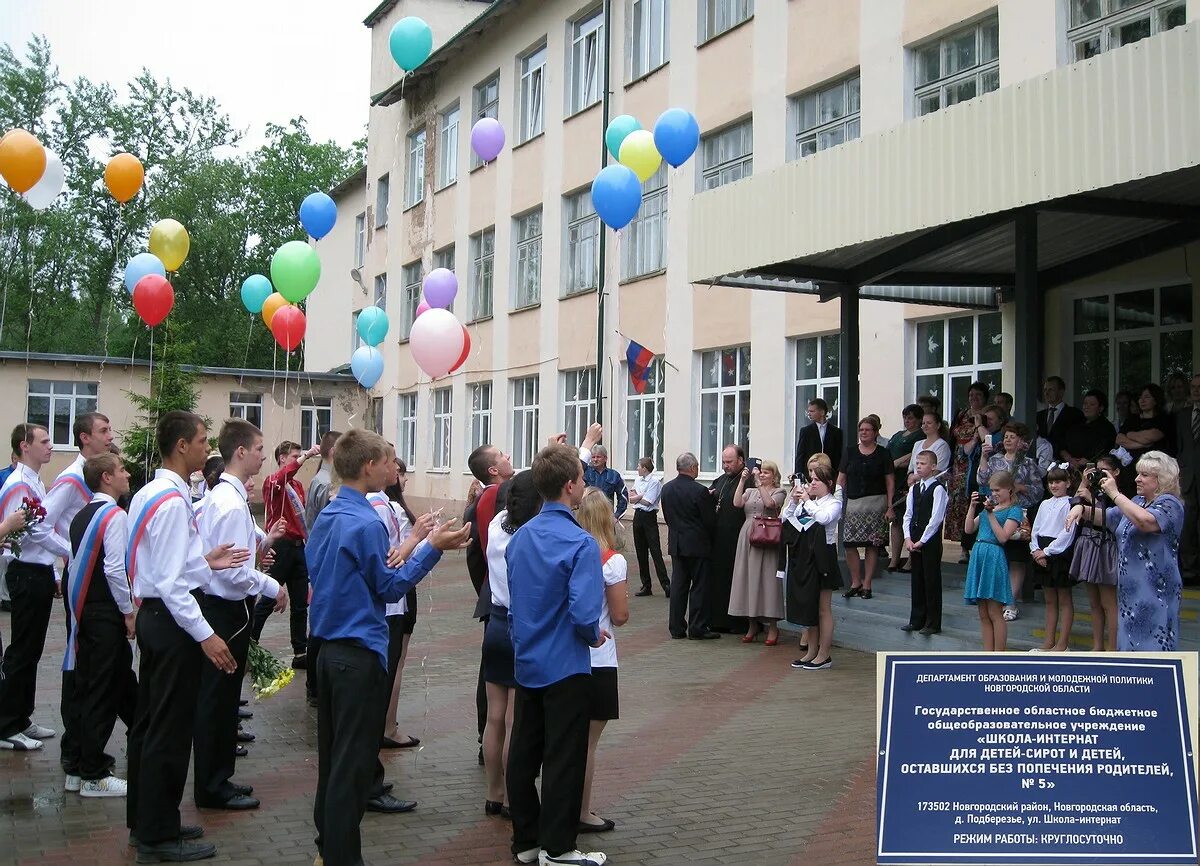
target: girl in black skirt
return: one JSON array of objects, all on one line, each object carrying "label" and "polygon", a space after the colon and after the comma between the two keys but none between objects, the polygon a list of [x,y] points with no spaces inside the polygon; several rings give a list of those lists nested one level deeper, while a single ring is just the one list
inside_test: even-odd
[{"label": "girl in black skirt", "polygon": [[1045,638],[1041,648],[1035,648],[1033,652],[1067,651],[1073,620],[1072,588],[1075,582],[1070,572],[1075,534],[1075,527],[1067,528],[1067,521],[1071,506],[1070,492],[1079,482],[1068,463],[1053,465],[1045,479],[1052,497],[1040,504],[1033,526],[1030,547],[1033,561],[1038,568],[1045,598]]},{"label": "girl in black skirt", "polygon": [[809,484],[797,483],[782,514],[785,527],[781,555],[786,558],[784,568],[786,583],[785,596],[786,616],[789,621],[805,628],[806,644],[801,645],[802,657],[793,661],[792,667],[809,671],[825,670],[832,666],[831,651],[833,632],[832,594],[842,586],[836,553],[838,523],[842,513],[842,503],[834,494],[834,480],[832,470],[822,465],[811,466]]}]

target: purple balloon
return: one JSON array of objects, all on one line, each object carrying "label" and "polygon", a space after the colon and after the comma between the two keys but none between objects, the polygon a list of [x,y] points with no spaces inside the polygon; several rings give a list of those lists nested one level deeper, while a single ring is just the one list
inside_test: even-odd
[{"label": "purple balloon", "polygon": [[457,279],[453,272],[444,268],[438,268],[433,270],[424,278],[423,285],[424,298],[431,308],[447,308],[452,305],[458,289]]},{"label": "purple balloon", "polygon": [[475,153],[485,162],[490,162],[498,156],[505,144],[505,133],[501,124],[495,118],[485,117],[477,121],[474,125],[471,132],[471,146]]}]

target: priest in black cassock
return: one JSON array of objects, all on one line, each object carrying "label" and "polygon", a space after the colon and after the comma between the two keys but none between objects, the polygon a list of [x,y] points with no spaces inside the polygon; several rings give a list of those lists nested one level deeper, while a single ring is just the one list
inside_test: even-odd
[{"label": "priest in black cassock", "polygon": [[710,485],[710,493],[716,499],[717,524],[710,562],[708,584],[709,630],[727,633],[743,632],[747,625],[744,617],[730,617],[728,611],[735,557],[740,533],[745,520],[744,509],[734,506],[733,501],[740,477],[745,465],[745,453],[740,445],[730,444],[722,451],[722,467],[725,472]]}]

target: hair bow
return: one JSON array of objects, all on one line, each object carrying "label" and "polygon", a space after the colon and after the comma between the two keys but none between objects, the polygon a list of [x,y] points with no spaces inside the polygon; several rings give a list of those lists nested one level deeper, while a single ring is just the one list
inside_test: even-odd
[{"label": "hair bow", "polygon": [[1060,469],[1069,471],[1071,467],[1068,462],[1063,462],[1059,463],[1050,465],[1052,469]]}]

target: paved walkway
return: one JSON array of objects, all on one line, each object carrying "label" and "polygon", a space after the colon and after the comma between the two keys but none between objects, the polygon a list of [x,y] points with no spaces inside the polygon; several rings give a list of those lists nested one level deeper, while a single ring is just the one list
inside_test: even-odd
[{"label": "paved walkway", "polygon": [[[659,596],[631,599],[631,623],[618,631],[622,719],[610,724],[601,743],[594,798],[595,811],[618,822],[615,832],[580,839],[606,852],[613,864],[810,864],[873,864],[874,800],[874,656],[838,649],[832,671],[811,673],[791,670],[794,646],[743,646],[734,636],[710,642],[672,641],[667,636],[665,600]],[[372,864],[483,864],[508,862],[509,824],[483,815],[483,773],[476,760],[474,692],[481,631],[470,618],[473,600],[462,555],[453,555],[421,586],[419,618],[400,698],[404,730],[423,739],[421,750],[384,753],[397,794],[421,803],[409,816],[368,815],[363,824],[365,858]],[[239,763],[238,781],[253,785],[264,806],[252,813],[200,812],[185,798],[184,821],[202,823],[223,864],[311,864],[313,856],[311,810],[315,779],[315,711],[306,706],[301,678],[277,697],[252,705],[257,742]],[[0,753],[0,864],[118,864],[134,862],[125,842],[124,800],[87,800],[63,792],[56,738],[39,754]],[[39,679],[37,721],[59,729],[58,684],[63,641],[58,606]],[[287,652],[287,616],[272,616],[263,644],[280,655]],[[113,741],[121,776],[126,765],[121,724]],[[9,615],[0,615],[0,630],[10,634]]]}]

